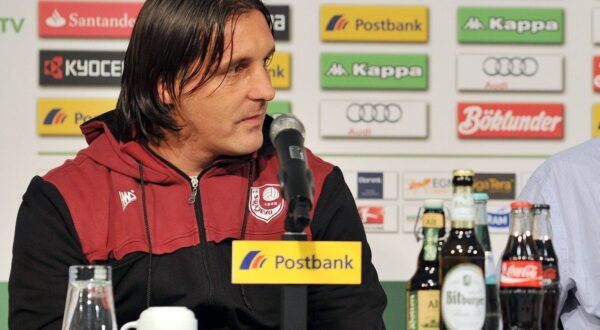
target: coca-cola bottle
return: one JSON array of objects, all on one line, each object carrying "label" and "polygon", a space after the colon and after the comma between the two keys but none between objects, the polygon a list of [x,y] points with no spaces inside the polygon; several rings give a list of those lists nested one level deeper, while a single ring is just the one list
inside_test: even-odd
[{"label": "coca-cola bottle", "polygon": [[533,236],[542,265],[543,289],[542,317],[541,326],[542,329],[556,329],[558,320],[558,304],[560,293],[558,266],[558,261],[553,246],[551,228],[549,219],[550,215],[550,206],[546,204],[535,204],[533,207]]},{"label": "coca-cola bottle", "polygon": [[428,199],[424,201],[424,210],[421,219],[423,230],[423,245],[418,258],[417,269],[415,273],[408,282],[406,294],[407,301],[406,306],[406,330],[435,330],[440,328],[440,292],[441,284],[439,274],[439,254],[445,234],[445,218],[443,210],[443,201],[438,199]]},{"label": "coca-cola bottle", "polygon": [[495,265],[493,257],[490,239],[488,227],[487,202],[489,197],[487,193],[474,193],[473,196],[475,204],[475,213],[476,217],[475,227],[476,237],[484,249],[485,261],[486,304],[486,317],[484,327],[485,330],[496,330],[499,328],[500,316],[500,311],[498,291],[498,282]]},{"label": "coca-cola bottle", "polygon": [[451,216],[451,230],[448,238],[442,248],[441,261],[442,290],[441,295],[442,320],[441,329],[458,330],[480,330],[484,324],[486,308],[486,293],[484,277],[484,252],[475,235],[474,228],[475,217],[472,190],[474,172],[462,169],[453,171],[453,194]]},{"label": "coca-cola bottle", "polygon": [[529,202],[511,202],[510,235],[503,256],[501,266],[500,295],[503,324],[503,329],[518,330],[541,330],[542,288],[542,266],[531,232],[531,223],[532,219],[531,212],[532,206]]}]

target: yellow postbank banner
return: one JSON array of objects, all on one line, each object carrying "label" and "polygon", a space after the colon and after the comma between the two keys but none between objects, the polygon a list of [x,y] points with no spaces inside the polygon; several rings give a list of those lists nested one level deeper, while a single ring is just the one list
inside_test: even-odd
[{"label": "yellow postbank banner", "polygon": [[76,136],[82,134],[79,127],[83,123],[92,118],[115,108],[116,103],[116,99],[89,99],[43,98],[38,100],[37,119],[37,131],[40,136]]},{"label": "yellow postbank banner", "polygon": [[274,89],[289,89],[291,86],[291,54],[288,52],[275,52],[268,66],[268,71],[271,78],[271,82]]},{"label": "yellow postbank banner", "polygon": [[361,267],[362,263],[361,242],[325,241],[245,241],[239,240],[233,242],[232,263],[232,283],[237,284],[361,284]]},{"label": "yellow postbank banner", "polygon": [[423,43],[428,41],[428,29],[429,23],[428,8],[424,6],[382,6],[350,5],[328,5],[321,5],[320,22],[320,28],[321,40],[326,41],[408,42]]},{"label": "yellow postbank banner", "polygon": [[595,104],[593,105],[592,126],[592,136],[595,137],[600,137],[600,104]]}]

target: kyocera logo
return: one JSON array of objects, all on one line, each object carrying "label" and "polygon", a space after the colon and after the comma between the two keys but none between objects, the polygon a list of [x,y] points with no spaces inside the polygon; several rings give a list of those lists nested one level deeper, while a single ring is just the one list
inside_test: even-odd
[{"label": "kyocera logo", "polygon": [[343,30],[348,26],[349,22],[348,20],[343,17],[343,15],[334,15],[327,24],[326,31]]},{"label": "kyocera logo", "polygon": [[81,51],[63,51],[61,50],[53,51],[40,50],[40,85],[120,85],[121,77],[124,65],[123,60],[124,52],[103,52]]},{"label": "kyocera logo", "polygon": [[68,116],[59,108],[52,108],[48,113],[44,119],[43,123],[44,125],[48,125],[63,124]]},{"label": "kyocera logo", "polygon": [[265,263],[267,260],[264,255],[260,255],[261,250],[252,250],[245,256],[241,264],[240,269],[243,270],[247,270],[251,269],[262,268]]}]

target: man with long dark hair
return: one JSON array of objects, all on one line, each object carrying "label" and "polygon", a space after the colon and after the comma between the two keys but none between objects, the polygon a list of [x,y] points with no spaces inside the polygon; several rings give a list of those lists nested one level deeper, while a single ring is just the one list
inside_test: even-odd
[{"label": "man with long dark hair", "polygon": [[[275,49],[269,13],[260,0],[147,0],[138,16],[126,54],[121,92],[116,109],[81,125],[89,146],[72,159],[41,177],[35,177],[24,195],[17,221],[9,287],[10,329],[60,329],[70,265],[99,263],[111,265],[118,324],[134,320],[149,306],[185,305],[195,312],[201,329],[277,329],[280,321],[280,285],[231,285],[231,244],[233,240],[278,240],[284,232],[285,204],[278,192],[278,159],[266,134],[272,119],[266,115],[266,105],[275,95],[266,67]],[[356,207],[339,169],[315,156],[307,149],[307,161],[314,174],[315,208],[306,233],[311,240],[363,241],[362,285],[352,286],[316,285],[308,288],[308,322],[311,329],[381,329],[386,299],[371,261],[371,254]]]}]

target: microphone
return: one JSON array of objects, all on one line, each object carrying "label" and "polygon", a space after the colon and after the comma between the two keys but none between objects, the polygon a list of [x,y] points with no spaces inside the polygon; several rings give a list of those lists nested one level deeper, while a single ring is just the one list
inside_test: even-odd
[{"label": "microphone", "polygon": [[269,134],[272,142],[275,147],[280,163],[280,168],[278,175],[284,199],[288,202],[288,215],[286,221],[286,231],[293,233],[301,233],[310,221],[310,211],[312,208],[312,202],[314,190],[312,172],[308,169],[305,150],[303,145],[304,141],[304,127],[298,119],[290,115],[279,115],[272,122]]}]

